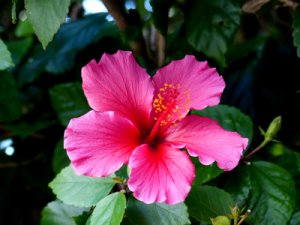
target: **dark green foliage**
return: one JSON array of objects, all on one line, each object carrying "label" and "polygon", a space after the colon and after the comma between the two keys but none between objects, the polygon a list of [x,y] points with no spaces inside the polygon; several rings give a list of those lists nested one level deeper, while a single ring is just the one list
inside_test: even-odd
[{"label": "dark green foliage", "polygon": [[230,214],[230,209],[234,207],[234,203],[231,197],[228,193],[223,190],[210,186],[197,186],[192,189],[190,194],[186,201],[189,210],[189,214],[197,220],[196,221],[209,223],[210,219],[216,217],[220,215],[225,215]]},{"label": "dark green foliage", "polygon": [[[254,14],[245,13],[245,0],[150,0],[147,4],[141,0],[116,1],[122,16],[112,21],[107,20],[109,13],[103,12],[92,15],[85,15],[82,0],[0,0],[0,193],[0,224],[82,225],[117,224],[128,225],[212,225],[211,219],[231,215],[231,209],[236,205],[243,216],[248,208],[252,211],[242,225],[300,225],[300,219],[300,60],[300,9],[297,1],[271,1],[253,10]],[[130,170],[127,164],[114,174],[105,178],[95,178],[77,175],[73,170],[63,145],[64,130],[72,118],[81,116],[91,110],[82,89],[81,68],[94,58],[98,62],[104,52],[113,53],[120,49],[133,51],[138,61],[152,76],[160,65],[176,59],[182,59],[186,54],[194,55],[200,62],[205,60],[221,74],[227,84],[220,105],[199,110],[193,110],[189,113],[214,119],[225,129],[236,132],[249,139],[246,155],[260,145],[264,138],[257,127],[267,130],[269,123],[276,117],[281,116],[281,128],[273,138],[278,142],[269,143],[249,158],[242,158],[238,166],[232,171],[222,171],[215,163],[207,166],[200,164],[198,158],[191,158],[195,167],[196,176],[192,185],[192,189],[184,203],[169,205],[162,203],[146,204],[135,199],[127,186]],[[8,150],[14,149],[12,157],[7,152],[7,148],[3,144],[5,140],[13,140]]]}]

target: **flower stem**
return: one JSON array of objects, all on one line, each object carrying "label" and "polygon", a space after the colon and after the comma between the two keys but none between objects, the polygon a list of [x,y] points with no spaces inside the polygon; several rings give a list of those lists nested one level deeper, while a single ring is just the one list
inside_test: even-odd
[{"label": "flower stem", "polygon": [[252,154],[253,155],[265,146],[270,140],[268,139],[264,139],[264,141],[257,147],[251,152],[243,158],[246,160],[250,160],[248,159],[251,158]]}]

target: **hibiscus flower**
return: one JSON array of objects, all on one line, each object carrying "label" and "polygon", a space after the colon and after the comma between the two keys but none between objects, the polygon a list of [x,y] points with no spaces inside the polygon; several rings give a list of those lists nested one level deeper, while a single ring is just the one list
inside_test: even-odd
[{"label": "hibiscus flower", "polygon": [[248,142],[248,138],[242,138],[238,133],[225,130],[215,121],[209,118],[188,114],[191,109],[201,110],[208,106],[214,106],[218,104],[225,84],[222,78],[215,69],[209,68],[207,62],[200,62],[190,55],[181,60],[176,60],[161,69],[151,78],[144,69],[139,66],[130,52],[119,51],[113,55],[104,54],[99,63],[93,60],[82,69],[83,89],[92,110],[83,116],[71,120],[65,132],[64,145],[76,174],[97,177],[102,177],[110,175],[121,168],[123,164],[128,164],[130,171],[128,187],[136,198],[146,203],[163,202],[170,204],[174,204],[184,201],[190,190],[195,174],[195,168],[188,155],[198,157],[200,162],[205,165],[210,165],[215,161],[220,169],[231,170],[236,167]]}]

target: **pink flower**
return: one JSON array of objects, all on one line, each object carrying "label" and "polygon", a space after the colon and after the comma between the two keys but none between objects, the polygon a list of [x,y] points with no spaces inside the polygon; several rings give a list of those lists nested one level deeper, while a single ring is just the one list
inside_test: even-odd
[{"label": "pink flower", "polygon": [[[195,169],[187,153],[192,156],[199,157],[199,161],[206,166],[216,161],[218,166],[225,170],[231,170],[237,165],[248,142],[248,138],[243,138],[237,133],[224,130],[217,122],[209,118],[192,115],[187,115],[190,109],[203,109],[208,106],[218,105],[225,84],[223,80],[214,69],[209,68],[207,62],[199,62],[192,56],[187,56],[181,60],[177,60],[158,70],[153,79],[136,62],[131,52],[119,51],[113,55],[104,54],[98,64],[94,60],[82,69],[83,88],[89,104],[93,110],[82,116],[71,120],[65,132],[65,140],[64,144],[76,174],[97,177],[107,176],[120,169],[123,164],[128,164],[131,171],[128,182],[128,186],[136,198],[146,203],[163,202],[174,204],[184,201],[191,188],[192,183],[195,176]],[[186,148],[187,152],[182,149]]]}]

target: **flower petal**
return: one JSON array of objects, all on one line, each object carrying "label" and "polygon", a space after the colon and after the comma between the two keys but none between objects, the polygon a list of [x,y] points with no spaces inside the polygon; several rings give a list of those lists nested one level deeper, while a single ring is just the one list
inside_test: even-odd
[{"label": "flower petal", "polygon": [[98,177],[107,176],[118,170],[123,164],[128,162],[133,150],[139,145],[139,132],[135,125],[130,121],[112,112],[101,112],[91,111],[80,117],[71,120],[65,132],[64,139],[64,146],[70,159],[75,171],[80,175],[84,174],[88,176]]},{"label": "flower petal", "polygon": [[98,65],[94,59],[82,69],[83,89],[90,106],[97,111],[115,111],[128,118],[137,125],[145,125],[149,120],[149,116],[152,106],[153,93],[154,89],[150,77],[145,70],[137,64],[131,52],[119,51],[112,55],[105,54],[104,53]]},{"label": "flower petal", "polygon": [[155,96],[162,90],[164,89],[165,85],[172,85],[180,93],[177,99],[178,99],[177,103],[180,114],[186,115],[191,108],[196,109],[202,109],[208,106],[213,106],[218,104],[225,85],[223,78],[218,74],[215,68],[210,68],[207,62],[201,62],[197,61],[195,57],[188,54],[184,59],[172,61],[171,63],[164,67],[158,70],[156,74],[153,79],[155,90]]},{"label": "flower petal", "polygon": [[238,133],[225,130],[215,121],[209,118],[193,115],[189,115],[177,124],[174,126],[169,127],[165,134],[166,135],[165,139],[176,147],[186,147],[191,156],[198,156],[201,163],[205,165],[212,164],[215,160],[219,168],[226,170],[231,170],[237,166],[242,155],[243,150],[245,149],[248,143],[248,138],[242,138]]},{"label": "flower petal", "polygon": [[155,202],[165,202],[168,204],[175,204],[184,201],[190,191],[191,185],[195,175],[195,169],[186,152],[173,148],[169,145],[165,144],[152,148],[148,145],[144,144],[135,149],[130,159],[129,166],[131,170],[128,186],[130,190],[134,192],[134,196],[138,199],[148,204]]}]

